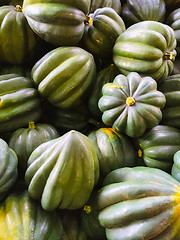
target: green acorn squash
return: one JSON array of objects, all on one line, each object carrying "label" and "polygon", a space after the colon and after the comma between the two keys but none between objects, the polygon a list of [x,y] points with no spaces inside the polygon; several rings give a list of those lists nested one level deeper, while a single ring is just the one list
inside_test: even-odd
[{"label": "green acorn squash", "polygon": [[21,127],[27,126],[30,121],[34,121],[34,122],[38,121],[41,115],[41,100],[38,94],[38,92],[35,88],[33,83],[31,79],[21,76],[17,74],[6,74],[0,76],[0,133],[13,131]]},{"label": "green acorn squash", "polygon": [[107,7],[102,7],[104,8],[100,8],[96,9],[94,13],[88,15],[88,20],[85,27],[83,38],[83,43],[86,49],[94,55],[100,58],[105,58],[109,59],[112,58],[113,51],[113,47],[117,38],[121,35],[121,33],[125,31],[125,25],[123,20],[114,9]]},{"label": "green acorn squash", "polygon": [[0,139],[0,200],[1,200],[7,195],[9,191],[14,185],[18,176],[18,172],[17,167],[18,163],[18,159],[16,154],[8,145],[3,139]]},{"label": "green acorn squash", "polygon": [[115,43],[113,50],[113,59],[115,64],[123,74],[127,75],[131,72],[137,72],[143,76],[150,76],[155,79],[158,83],[163,81],[169,75],[170,75],[173,69],[173,62],[176,56],[176,41],[174,31],[171,27],[163,23],[158,22],[154,21],[143,21],[132,25],[118,37]]},{"label": "green acorn squash", "polygon": [[166,240],[179,239],[178,237],[180,229],[179,215],[180,203],[180,184],[172,176],[161,170],[153,168],[143,167],[135,167],[133,168],[123,168],[112,171],[104,180],[104,185],[99,192],[98,200],[98,204],[100,212],[98,217],[101,225],[106,228],[106,236],[108,240]]},{"label": "green acorn squash", "polygon": [[142,158],[146,166],[161,169],[165,171],[170,172],[171,169],[173,164],[173,157],[176,152],[180,149],[180,130],[176,128],[169,126],[163,125],[159,125],[145,132],[145,134],[138,139],[139,144],[139,148],[138,153],[140,158],[141,157]]},{"label": "green acorn squash", "polygon": [[14,193],[8,196],[0,205],[0,239],[3,240],[41,240],[60,240],[62,235],[62,223],[59,217],[55,211],[48,212],[43,210],[39,203],[29,198],[27,191],[22,191],[24,192]]},{"label": "green acorn squash", "polygon": [[48,53],[43,57],[33,66],[32,71],[32,77],[35,83],[42,98],[46,99],[53,105],[59,108],[71,108],[87,99],[91,88],[95,80],[96,71],[96,67],[95,63],[94,58],[90,53],[83,49],[79,47],[60,47],[54,49]]},{"label": "green acorn squash", "polygon": [[173,159],[173,165],[171,170],[171,174],[176,180],[180,182],[180,150],[179,150],[174,154]]},{"label": "green acorn squash", "polygon": [[119,74],[119,72],[118,68],[113,64],[108,65],[108,66],[97,72],[96,80],[93,87],[91,92],[89,96],[88,105],[90,112],[92,115],[92,116],[101,121],[102,116],[102,112],[100,110],[98,106],[98,102],[99,100],[102,96],[102,88],[104,84],[113,82],[114,78]]},{"label": "green acorn squash", "polygon": [[99,176],[99,164],[94,146],[90,139],[83,134],[75,130],[71,130],[59,138],[54,139],[44,143],[39,146],[33,151],[28,160],[28,167],[25,174],[25,180],[28,186],[28,191],[31,198],[41,200],[42,207],[46,210],[52,210],[56,208],[67,209],[78,209],[85,205],[94,187],[95,183],[97,183]]},{"label": "green acorn squash", "polygon": [[39,47],[42,40],[33,32],[28,23],[23,13],[20,5],[14,6],[9,5],[0,7],[0,59],[5,62],[13,64],[21,64],[28,63],[28,64],[32,63],[37,55],[37,51],[39,54]]},{"label": "green acorn squash", "polygon": [[119,0],[97,0],[99,1],[95,0],[91,0],[90,10],[89,13],[93,13],[96,9],[106,7],[110,7],[114,9],[119,15],[121,11],[121,1]]},{"label": "green acorn squash", "polygon": [[159,22],[163,22],[165,17],[166,7],[164,0],[127,0],[126,4],[123,5],[122,12],[122,16],[126,23],[127,23],[130,25],[134,24],[135,23],[147,20],[150,20]]},{"label": "green acorn squash", "polygon": [[115,131],[120,133],[124,133],[131,137],[140,137],[144,133],[146,129],[151,128],[157,125],[160,121],[162,117],[162,113],[161,110],[164,106],[166,100],[164,94],[157,90],[157,83],[153,78],[149,77],[141,77],[137,72],[132,72],[127,75],[127,77],[121,74],[115,77],[113,83],[108,83],[103,86],[102,91],[102,96],[99,101],[98,105],[100,109],[103,113],[102,117],[102,121],[106,124],[111,126]]},{"label": "green acorn squash", "polygon": [[29,122],[29,126],[26,128],[19,128],[11,134],[10,138],[9,139],[9,145],[16,153],[18,157],[18,160],[21,171],[25,172],[27,168],[27,163],[28,159],[31,154],[41,143],[46,142],[55,138],[59,137],[59,133],[57,131],[52,125],[43,123],[39,123],[35,124],[34,122]]},{"label": "green acorn squash", "polygon": [[90,0],[58,0],[24,0],[23,5],[23,12],[29,24],[33,31],[46,41],[57,46],[76,45],[81,39],[83,35],[84,31],[86,15],[89,11],[90,5]]},{"label": "green acorn squash", "polygon": [[116,132],[111,128],[99,128],[101,129],[91,131],[88,135],[88,137],[93,143],[96,150],[99,162],[100,170],[100,177],[103,179],[110,172],[115,169],[122,167],[130,167],[135,166],[135,162],[136,158],[135,151],[132,144],[131,139],[129,138],[124,134],[120,134]]},{"label": "green acorn squash", "polygon": [[178,128],[180,128],[180,101],[179,97],[180,91],[180,74],[175,74],[177,75],[172,75],[166,78],[165,81],[160,84],[159,83],[158,90],[160,91],[164,94],[166,98],[166,102],[165,106],[162,110],[162,116],[161,124],[171,126]]}]

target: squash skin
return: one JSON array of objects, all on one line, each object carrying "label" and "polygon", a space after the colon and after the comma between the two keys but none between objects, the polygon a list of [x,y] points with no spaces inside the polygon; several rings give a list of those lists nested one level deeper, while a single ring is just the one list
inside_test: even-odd
[{"label": "squash skin", "polygon": [[84,49],[77,47],[60,47],[56,48],[48,53],[43,57],[33,66],[32,71],[32,77],[36,86],[41,97],[46,99],[53,105],[59,108],[64,109],[71,108],[79,104],[87,98],[90,90],[95,80],[96,72],[96,67],[94,57]]},{"label": "squash skin", "polygon": [[172,28],[165,24],[159,22],[153,21],[143,21],[132,25],[124,32],[118,37],[114,46],[113,51],[113,60],[115,64],[119,69],[122,74],[127,75],[131,72],[138,72],[142,76],[149,76],[156,80],[159,83],[165,80],[166,77],[172,73],[173,67],[173,62],[176,56],[176,41],[174,32]]},{"label": "squash skin", "polygon": [[164,0],[127,0],[126,4],[124,5],[123,6],[122,11],[121,15],[122,14],[124,20],[131,25],[135,23],[147,20],[155,21],[159,22],[163,22],[165,17],[166,7]]},{"label": "squash skin", "polygon": [[109,173],[113,170],[118,168],[125,167],[131,167],[135,166],[135,162],[136,158],[135,151],[132,145],[130,138],[129,138],[124,134],[119,134],[116,132],[111,128],[100,128],[100,129],[93,131],[92,131],[88,134],[88,138],[92,141],[95,147],[97,154],[99,162],[100,170],[100,177],[103,179]]},{"label": "squash skin", "polygon": [[43,209],[48,210],[52,210],[57,208],[66,209],[77,209],[82,207],[88,199],[99,177],[99,163],[97,157],[96,152],[92,143],[85,135],[77,131],[71,130],[59,138],[54,139],[42,144],[33,151],[28,161],[28,167],[25,174],[25,180],[28,186],[29,195],[34,199],[40,199]]},{"label": "squash skin", "polygon": [[103,113],[102,117],[102,121],[106,124],[111,126],[116,132],[120,133],[124,133],[129,136],[134,138],[142,136],[146,129],[151,128],[157,125],[160,121],[162,117],[162,113],[161,110],[164,106],[166,101],[165,96],[161,92],[157,90],[157,83],[153,78],[149,77],[145,77],[141,78],[139,74],[135,72],[131,72],[127,77],[121,74],[115,77],[113,83],[108,83],[103,86],[102,91],[102,96],[99,101],[98,105],[100,109]]},{"label": "squash skin", "polygon": [[98,102],[99,100],[102,96],[102,88],[104,84],[108,83],[113,82],[114,78],[119,74],[119,71],[117,67],[113,64],[112,64],[97,72],[95,83],[89,97],[88,104],[89,109],[92,116],[101,121],[102,121],[102,113],[99,108],[98,106]]},{"label": "squash skin", "polygon": [[173,159],[173,165],[171,170],[171,174],[176,180],[180,182],[180,150],[179,150],[174,154]]},{"label": "squash skin", "polygon": [[23,171],[24,173],[27,168],[27,163],[28,159],[31,154],[35,149],[37,147],[42,143],[59,137],[59,133],[57,131],[52,125],[43,123],[39,123],[35,124],[34,122],[29,122],[29,127],[25,128],[20,128],[13,132],[10,137],[9,140],[9,145],[16,153],[18,157],[19,165],[20,166],[22,171]]},{"label": "squash skin", "polygon": [[38,94],[38,91],[34,87],[32,80],[28,78],[21,76],[17,74],[6,74],[0,76],[0,131],[1,133],[13,131],[21,127],[27,126],[30,120],[35,122],[38,121],[41,115],[41,100]]},{"label": "squash skin", "polygon": [[180,74],[174,74],[176,75],[172,75],[166,78],[164,82],[158,86],[158,90],[162,92],[164,94],[166,98],[166,102],[165,106],[162,110],[162,114],[163,116],[161,122],[162,125],[166,125],[174,127],[179,129],[180,127],[180,100],[178,97],[178,96],[180,92]]},{"label": "squash skin", "polygon": [[5,62],[7,62],[13,64],[21,64],[28,63],[28,64],[32,62],[36,56],[38,50],[37,47],[38,47],[41,40],[32,30],[28,24],[28,23],[22,11],[21,10],[20,6],[16,6],[9,5],[5,6],[0,7],[0,40],[1,38],[0,47],[0,58]]},{"label": "squash skin", "polygon": [[44,240],[59,240],[62,234],[62,223],[56,212],[52,211],[53,212],[47,212],[42,209],[39,203],[29,198],[27,191],[22,191],[24,192],[14,193],[8,196],[0,206],[0,227],[2,231],[0,233],[0,239],[3,240],[11,239],[15,240],[30,240],[28,239],[35,240],[41,239]]},{"label": "squash skin", "polygon": [[91,4],[89,13],[93,13],[96,9],[106,7],[110,7],[114,9],[119,15],[121,11],[121,1],[119,0],[97,0],[99,1],[95,0],[91,0]]},{"label": "squash skin", "polygon": [[143,239],[146,240],[153,239],[151,240],[170,239],[176,239],[179,231],[179,222],[178,218],[179,206],[179,199],[180,187],[179,182],[175,180],[172,176],[159,169],[144,167],[136,167],[132,168],[125,168],[114,170],[105,178],[103,187],[99,192],[98,201],[99,211],[100,209],[99,220],[101,225],[106,228],[106,236],[108,240],[139,240]]},{"label": "squash skin", "polygon": [[15,183],[18,176],[18,171],[17,169],[18,161],[16,153],[13,151],[3,139],[0,139],[0,150],[1,148],[0,157],[0,192],[1,192],[0,196],[0,200],[2,200],[8,193]]},{"label": "squash skin", "polygon": [[177,39],[177,44],[176,49],[178,57],[179,57],[180,53],[180,8],[175,9],[173,12],[171,12],[167,19],[167,21],[166,21],[169,26],[174,30],[176,41]]},{"label": "squash skin", "polygon": [[138,139],[140,149],[138,151],[143,160],[146,165],[146,166],[160,169],[165,171],[170,172],[172,167],[174,154],[180,149],[180,130],[176,128],[169,126],[163,125],[159,125],[147,131],[146,132],[143,136]]},{"label": "squash skin", "polygon": [[25,0],[23,3],[23,11],[26,18],[29,24],[33,31],[46,41],[54,45],[59,46],[76,45],[81,39],[83,35],[84,31],[84,26],[85,28],[84,22],[86,18],[86,15],[89,11],[90,4],[90,0],[83,0],[77,1],[67,0],[66,3],[61,0],[60,1],[54,0],[34,0],[28,1],[30,0]]},{"label": "squash skin", "polygon": [[93,55],[103,59],[103,58],[110,59],[112,58],[113,51],[113,47],[117,38],[121,35],[121,33],[125,31],[125,25],[123,20],[114,9],[107,7],[102,7],[104,8],[99,8],[93,13],[88,15],[89,19],[87,23],[86,24],[82,41],[86,49],[93,54]]}]

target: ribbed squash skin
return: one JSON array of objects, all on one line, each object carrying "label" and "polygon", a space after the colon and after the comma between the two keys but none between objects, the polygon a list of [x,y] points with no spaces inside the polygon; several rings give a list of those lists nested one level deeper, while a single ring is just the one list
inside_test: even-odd
[{"label": "ribbed squash skin", "polygon": [[162,92],[165,96],[166,98],[166,102],[165,106],[162,110],[162,113],[163,117],[161,123],[162,124],[175,127],[178,128],[180,128],[180,101],[179,97],[180,91],[180,74],[175,74],[177,75],[172,75],[166,78],[164,82],[158,86],[158,90]]},{"label": "ribbed squash skin", "polygon": [[98,192],[97,190],[94,190],[91,195],[90,198],[82,210],[81,213],[82,226],[84,231],[89,239],[94,240],[106,240],[105,232],[105,228],[101,226],[98,219],[99,211],[97,204],[97,200]]},{"label": "ribbed squash skin", "polygon": [[10,148],[9,147],[7,143],[2,139],[0,139],[0,200],[2,200],[8,193],[15,183],[18,176],[17,165],[18,165],[18,161],[16,153]]},{"label": "ribbed squash skin", "polygon": [[99,164],[94,146],[90,140],[82,133],[72,130],[63,135],[62,137],[54,139],[42,144],[33,151],[28,161],[28,167],[25,176],[25,180],[28,186],[28,192],[32,198],[41,200],[42,207],[46,210],[52,210],[58,207],[62,209],[76,209],[81,208],[85,204],[89,197],[99,176]]},{"label": "ribbed squash skin", "polygon": [[22,11],[20,6],[15,6],[9,5],[7,6],[2,6],[0,9],[0,58],[5,62],[7,62],[13,64],[18,64],[31,63],[33,59],[34,59],[36,55],[38,50],[37,47],[41,39],[34,33],[28,24],[28,23]]},{"label": "ribbed squash skin", "polygon": [[98,102],[99,100],[102,96],[102,88],[104,84],[108,83],[113,82],[114,78],[119,74],[119,71],[117,67],[113,64],[112,64],[97,72],[95,83],[89,97],[88,106],[91,113],[93,117],[97,118],[97,119],[101,120],[102,114],[98,106]]},{"label": "ribbed squash skin", "polygon": [[9,147],[11,147],[16,153],[18,157],[19,164],[21,168],[21,170],[25,171],[27,167],[27,162],[29,157],[34,150],[41,144],[48,141],[59,137],[59,133],[57,131],[53,126],[49,124],[41,123],[34,124],[34,122],[29,122],[29,127],[25,128],[20,128],[13,132],[10,137],[9,140]]},{"label": "ribbed squash skin", "polygon": [[100,175],[102,179],[110,172],[115,169],[122,167],[130,167],[135,166],[135,159],[136,157],[135,152],[130,139],[124,134],[119,134],[116,132],[111,128],[101,128],[95,131],[91,131],[88,135],[88,138],[92,141],[95,147],[97,154],[99,162],[100,168]]},{"label": "ribbed squash skin", "polygon": [[65,0],[67,1],[61,0],[24,0],[23,5],[23,11],[31,28],[42,38],[46,41],[58,46],[73,45],[77,44],[81,39],[84,32],[84,26],[85,28],[84,22],[86,18],[85,14],[86,15],[89,11],[90,4],[90,0]]},{"label": "ribbed squash skin", "polygon": [[99,191],[98,202],[100,211],[99,216],[99,220],[101,225],[106,228],[106,236],[108,240],[160,240],[165,239],[169,240],[173,239],[177,239],[178,233],[180,228],[179,223],[180,195],[180,187],[179,182],[175,180],[172,176],[158,169],[145,167],[135,167],[133,168],[123,168],[112,171],[104,180],[104,187]]},{"label": "ribbed squash skin", "polygon": [[91,87],[95,80],[96,71],[96,67],[93,56],[89,53],[83,49],[78,47],[60,47],[56,48],[48,53],[43,57],[33,66],[32,71],[32,76],[35,83],[41,96],[46,99],[52,104],[57,107],[65,109],[73,107],[78,104],[84,99],[88,97],[88,92],[90,91]]},{"label": "ribbed squash skin", "polygon": [[143,160],[146,165],[146,166],[151,167],[162,169],[162,170],[170,172],[173,162],[173,157],[176,152],[180,149],[180,130],[176,128],[170,126],[162,125],[158,125],[145,133],[143,136],[138,139],[140,147],[139,154],[142,155]]},{"label": "ribbed squash skin", "polygon": [[143,76],[150,76],[155,79],[158,83],[164,81],[167,76],[170,75],[173,69],[173,62],[176,56],[176,41],[174,32],[172,28],[165,24],[159,22],[153,21],[143,21],[132,25],[124,32],[118,37],[114,46],[113,51],[114,52],[113,59],[115,64],[123,74],[127,75],[131,72],[137,72]]},{"label": "ribbed squash skin", "polygon": [[63,231],[62,236],[60,240],[87,240],[87,237],[82,227],[81,221],[79,221],[79,218],[78,218],[74,215],[70,213],[66,213],[60,218],[62,219]]},{"label": "ribbed squash skin", "polygon": [[164,94],[157,90],[157,83],[153,78],[149,77],[145,77],[141,78],[139,74],[135,72],[131,72],[127,77],[121,74],[117,75],[112,83],[107,83],[103,86],[102,91],[102,96],[99,101],[98,105],[103,114],[102,117],[102,121],[106,124],[111,126],[115,131],[120,133],[124,133],[131,137],[140,137],[144,133],[146,129],[151,128],[157,125],[160,121],[162,117],[162,113],[161,110],[164,106],[166,101]]},{"label": "ribbed squash skin", "polygon": [[123,19],[131,25],[135,23],[147,20],[150,20],[160,22],[164,21],[165,14],[166,10],[166,6],[164,0],[127,0],[126,4],[124,6],[123,4],[122,13]]},{"label": "ribbed squash skin", "polygon": [[86,25],[83,37],[83,43],[86,49],[92,53],[92,54],[101,58],[105,58],[107,59],[112,57],[113,52],[112,50],[116,40],[121,34],[121,33],[125,31],[125,25],[123,20],[114,9],[107,7],[102,7],[104,8],[99,8],[93,13],[88,15],[89,19],[89,20]]},{"label": "ribbed squash skin", "polygon": [[179,9],[175,9],[168,17],[167,20],[167,24],[173,29],[175,33],[175,37],[177,41],[177,46],[176,48],[178,56],[179,56],[180,52],[180,8],[177,8]]},{"label": "ribbed squash skin", "polygon": [[179,150],[174,154],[173,158],[173,162],[174,162],[171,170],[171,174],[176,180],[180,182],[180,150]]},{"label": "ribbed squash skin", "polygon": [[62,224],[60,219],[54,211],[50,212],[44,211],[41,207],[39,203],[29,198],[27,191],[23,191],[25,192],[15,193],[10,195],[5,199],[3,203],[0,204],[0,229],[1,227],[0,236],[1,240],[31,240],[57,240],[61,239],[62,231]]},{"label": "ribbed squash skin", "polygon": [[34,85],[31,79],[21,76],[17,74],[8,74],[0,76],[0,133],[6,132],[13,131],[21,127],[27,126],[30,120],[35,122],[39,120],[41,113],[41,101],[39,97],[37,89],[34,88]]},{"label": "ribbed squash skin", "polygon": [[114,9],[119,15],[121,11],[121,1],[119,0],[97,0],[99,1],[95,0],[91,0],[90,13],[93,13],[96,9],[106,7],[110,7]]}]

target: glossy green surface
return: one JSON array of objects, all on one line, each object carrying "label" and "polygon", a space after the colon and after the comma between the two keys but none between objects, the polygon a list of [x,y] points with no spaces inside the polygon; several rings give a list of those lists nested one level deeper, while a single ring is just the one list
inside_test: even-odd
[{"label": "glossy green surface", "polygon": [[91,0],[90,13],[93,13],[96,9],[104,7],[110,7],[114,9],[119,15],[121,11],[121,1],[119,0],[97,0],[99,1],[95,0]]},{"label": "glossy green surface", "polygon": [[180,182],[180,150],[179,150],[174,154],[173,159],[174,163],[171,170],[171,174],[176,180]]},{"label": "glossy green surface", "polygon": [[34,33],[28,24],[28,23],[21,8],[10,5],[6,5],[8,6],[2,6],[0,9],[0,58],[5,62],[7,62],[13,64],[18,64],[31,63],[38,51],[37,47],[41,39]]},{"label": "glossy green surface", "polygon": [[28,161],[28,167],[25,176],[25,180],[28,186],[28,192],[32,198],[41,200],[42,207],[46,210],[52,210],[56,208],[75,209],[81,208],[87,201],[94,187],[95,183],[97,183],[99,176],[99,164],[94,146],[86,136],[79,132],[72,130],[63,135],[62,137],[54,139],[42,144],[33,151]]},{"label": "glossy green surface", "polygon": [[31,28],[42,38],[46,41],[51,43],[57,46],[68,45],[74,45],[78,43],[82,37],[84,30],[84,26],[85,28],[84,22],[86,18],[85,14],[87,14],[89,10],[90,4],[90,0],[74,0],[76,1],[68,0],[64,1],[60,0],[59,1],[55,0],[24,0],[23,5],[23,11]]},{"label": "glossy green surface", "polygon": [[135,151],[132,144],[131,140],[124,134],[119,134],[116,132],[111,128],[101,128],[95,131],[91,131],[88,136],[88,137],[93,143],[95,147],[97,154],[99,162],[100,168],[100,175],[102,179],[110,172],[115,169],[123,167],[130,167],[135,166]]},{"label": "glossy green surface", "polygon": [[116,40],[121,34],[121,33],[125,31],[125,25],[123,20],[114,9],[107,7],[102,7],[104,8],[99,8],[93,13],[88,15],[89,19],[90,18],[86,25],[83,38],[83,43],[86,49],[92,53],[92,54],[101,58],[105,58],[107,59],[112,57],[113,52],[112,50]]},{"label": "glossy green surface", "polygon": [[18,164],[18,159],[16,154],[8,145],[3,139],[0,139],[0,194],[0,200],[2,200],[8,193],[15,183],[18,176],[17,166]]},{"label": "glossy green surface", "polygon": [[101,225],[106,228],[106,236],[108,240],[147,240],[174,239],[179,230],[178,212],[179,206],[179,195],[180,191],[179,184],[173,177],[161,170],[152,168],[142,167],[135,167],[133,168],[123,168],[112,171],[105,179],[103,188],[99,191],[98,204],[100,210],[99,219]]},{"label": "glossy green surface", "polygon": [[73,107],[84,101],[84,99],[88,97],[88,92],[90,91],[93,84],[95,80],[96,70],[96,66],[94,61],[94,57],[88,52],[81,48],[77,47],[60,47],[56,48],[48,53],[35,64],[32,69],[32,76],[35,83],[41,96],[46,99],[52,104],[57,107],[64,109]]},{"label": "glossy green surface", "polygon": [[153,21],[143,21],[132,25],[124,32],[118,37],[114,46],[113,51],[113,59],[115,64],[123,74],[127,75],[131,72],[137,72],[143,76],[150,76],[155,79],[158,83],[164,81],[167,76],[170,75],[173,69],[173,62],[176,56],[176,41],[174,32],[172,28],[165,24],[159,22]]},{"label": "glossy green surface", "polygon": [[37,89],[35,89],[33,83],[31,79],[21,76],[17,74],[6,74],[0,76],[0,132],[6,132],[13,131],[21,127],[27,126],[30,120],[35,122],[39,120],[41,113],[41,107],[40,109],[41,101],[39,97]]},{"label": "glossy green surface", "polygon": [[123,19],[131,25],[135,23],[147,20],[150,20],[159,22],[163,22],[165,17],[166,7],[164,0],[127,0],[126,4],[123,5],[122,11],[121,15],[122,14]]},{"label": "glossy green surface", "polygon": [[29,127],[25,128],[20,128],[13,132],[10,137],[9,140],[9,145],[16,153],[18,157],[19,164],[22,170],[25,171],[27,167],[27,162],[29,157],[36,147],[38,147],[41,143],[46,142],[55,138],[59,137],[59,135],[57,131],[52,125],[43,123],[39,123],[35,124],[33,122],[29,122]]},{"label": "glossy green surface", "polygon": [[162,169],[162,170],[170,172],[173,162],[173,156],[180,148],[180,130],[176,128],[164,125],[159,125],[147,131],[146,132],[142,137],[138,139],[139,141],[140,148],[142,151],[142,157],[144,162],[147,166]]},{"label": "glossy green surface", "polygon": [[157,90],[157,84],[155,80],[150,77],[146,77],[142,78],[137,72],[133,72],[129,74],[128,73],[127,77],[121,74],[117,76],[112,83],[108,83],[103,86],[102,91],[102,96],[99,101],[98,105],[103,114],[102,117],[102,121],[106,124],[111,126],[115,131],[120,133],[124,133],[131,137],[140,137],[144,133],[146,129],[151,128],[157,125],[160,121],[162,117],[162,113],[161,110],[164,106],[166,101],[165,96],[161,92]]},{"label": "glossy green surface", "polygon": [[163,117],[161,123],[162,124],[175,127],[179,129],[180,127],[180,100],[179,96],[180,92],[180,74],[175,74],[177,75],[172,75],[166,78],[164,82],[158,86],[159,91],[160,91],[164,94],[166,98],[166,102],[165,106],[162,111]]}]

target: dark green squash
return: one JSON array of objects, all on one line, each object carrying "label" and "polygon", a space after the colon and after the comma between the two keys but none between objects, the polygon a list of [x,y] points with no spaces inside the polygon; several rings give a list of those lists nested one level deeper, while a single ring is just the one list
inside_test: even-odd
[{"label": "dark green squash", "polygon": [[176,49],[178,57],[179,57],[180,53],[180,8],[175,9],[173,12],[171,12],[167,18],[166,23],[167,21],[167,24],[174,30],[176,41],[177,39],[177,44]]},{"label": "dark green squash", "polygon": [[57,131],[52,125],[43,123],[39,123],[35,124],[34,122],[29,122],[29,126],[26,128],[20,128],[13,132],[10,137],[9,140],[9,145],[16,153],[18,157],[19,166],[21,170],[21,171],[25,172],[27,168],[27,162],[29,157],[34,150],[42,143],[59,137],[59,133]]},{"label": "dark green squash", "polygon": [[98,106],[98,102],[99,100],[102,96],[102,88],[104,84],[113,82],[114,78],[119,74],[119,72],[118,68],[113,64],[108,65],[108,66],[97,72],[96,80],[94,84],[93,88],[89,96],[88,105],[90,112],[94,118],[95,118],[101,121],[102,116],[102,112],[100,110]]},{"label": "dark green squash", "polygon": [[28,161],[28,167],[25,174],[25,180],[28,186],[28,191],[31,198],[41,200],[42,207],[46,210],[52,210],[56,208],[67,209],[78,209],[85,205],[99,177],[99,164],[94,146],[90,139],[83,134],[77,131],[71,130],[59,138],[54,139],[44,143],[37,147],[32,153]]},{"label": "dark green squash", "polygon": [[38,121],[41,115],[41,100],[38,94],[38,92],[35,88],[33,83],[31,79],[21,76],[17,74],[6,74],[0,76],[0,133],[13,131],[19,128],[27,126],[30,121],[34,121],[34,122]]},{"label": "dark green squash", "polygon": [[89,11],[90,5],[90,0],[65,0],[67,1],[62,0],[56,1],[58,0],[24,0],[23,5],[23,11],[26,18],[30,26],[33,30],[35,32],[42,38],[46,41],[58,46],[76,45],[81,39],[83,35],[84,31],[86,15]]},{"label": "dark green squash", "polygon": [[173,69],[173,62],[176,56],[176,41],[174,31],[171,27],[163,23],[158,22],[154,21],[143,21],[132,25],[124,32],[118,37],[114,46],[113,51],[114,52],[113,59],[115,64],[123,74],[127,75],[131,72],[137,72],[143,76],[150,76],[155,79],[158,83],[164,81],[167,76],[170,75]]},{"label": "dark green squash", "polygon": [[147,20],[150,20],[159,22],[163,22],[165,17],[166,7],[164,0],[127,0],[122,9],[122,16],[125,22],[131,25],[135,23]]},{"label": "dark green squash", "polygon": [[102,91],[102,96],[99,101],[98,105],[100,109],[103,113],[102,117],[102,121],[106,124],[112,127],[115,131],[120,133],[124,133],[131,137],[140,137],[146,130],[155,126],[159,123],[162,117],[162,113],[161,110],[164,106],[166,101],[164,94],[157,90],[157,83],[153,78],[149,77],[141,77],[137,72],[132,72],[127,75],[127,77],[121,74],[115,77],[113,83],[108,83],[103,86]]},{"label": "dark green squash", "polygon": [[89,13],[93,13],[96,9],[106,7],[110,7],[114,9],[119,15],[121,11],[121,1],[119,0],[97,0],[99,1],[95,0],[91,0],[91,4]]},{"label": "dark green squash", "polygon": [[40,52],[40,45],[41,40],[32,30],[29,25],[23,13],[20,5],[14,6],[8,5],[0,7],[0,59],[6,62],[13,64],[19,64],[30,63],[34,60],[37,55],[37,52]]},{"label": "dark green squash", "polygon": [[18,175],[17,164],[18,166],[18,159],[16,154],[8,145],[3,139],[0,139],[0,200],[1,200],[6,196],[7,196],[9,191],[14,185],[17,179]]},{"label": "dark green squash", "polygon": [[27,191],[22,191],[24,192],[14,193],[8,196],[0,205],[0,239],[3,240],[11,240],[9,239],[16,240],[31,240],[60,240],[62,235],[62,223],[59,217],[55,211],[48,212],[43,210],[38,202],[33,200],[29,198]]},{"label": "dark green squash", "polygon": [[166,240],[178,239],[180,229],[179,220],[180,198],[180,184],[172,176],[161,170],[153,168],[143,167],[135,167],[133,168],[123,168],[112,171],[104,180],[104,185],[99,192],[98,199],[98,204],[100,212],[98,217],[101,225],[106,228],[106,236],[108,240]]},{"label": "dark green squash", "polygon": [[180,150],[179,150],[174,154],[173,159],[173,165],[171,170],[171,174],[176,180],[180,182]]},{"label": "dark green squash", "polygon": [[180,74],[175,74],[177,75],[172,75],[166,78],[164,82],[161,84],[159,84],[158,89],[160,91],[164,94],[166,98],[166,102],[165,106],[162,110],[162,119],[161,124],[171,126],[178,128],[180,128],[180,100],[179,96],[180,92]]},{"label": "dark green squash", "polygon": [[100,224],[98,219],[99,211],[97,204],[98,191],[96,190],[94,190],[91,195],[88,201],[81,211],[81,215],[82,227],[87,236],[90,240],[106,240],[105,232],[105,228],[103,228]]},{"label": "dark green squash", "polygon": [[139,144],[139,148],[138,153],[140,158],[141,156],[143,160],[146,165],[146,166],[161,169],[165,171],[170,172],[173,164],[173,157],[176,152],[180,149],[180,130],[176,128],[169,126],[162,125],[158,125],[150,130],[146,131],[144,135],[138,139]]},{"label": "dark green squash", "polygon": [[136,162],[135,164],[136,157],[134,148],[130,138],[129,138],[124,134],[120,134],[116,132],[111,128],[99,128],[101,129],[91,131],[88,135],[88,137],[93,143],[96,150],[99,162],[100,170],[100,175],[101,179],[105,179],[103,178],[110,172],[115,169],[123,167],[131,167],[135,166]]},{"label": "dark green squash", "polygon": [[46,99],[53,105],[59,108],[64,109],[71,108],[79,104],[89,97],[88,95],[95,80],[96,71],[96,67],[95,63],[94,58],[90,53],[83,49],[79,47],[60,47],[54,49],[48,53],[43,57],[33,66],[32,71],[32,77],[35,83],[42,98]]},{"label": "dark green squash", "polygon": [[102,58],[111,59],[112,57],[113,51],[113,47],[117,38],[121,35],[121,33],[125,31],[125,25],[123,20],[114,9],[107,7],[102,7],[104,8],[99,8],[93,13],[88,15],[88,20],[86,24],[84,33],[83,38],[83,43],[86,49],[90,52],[95,56]]}]

